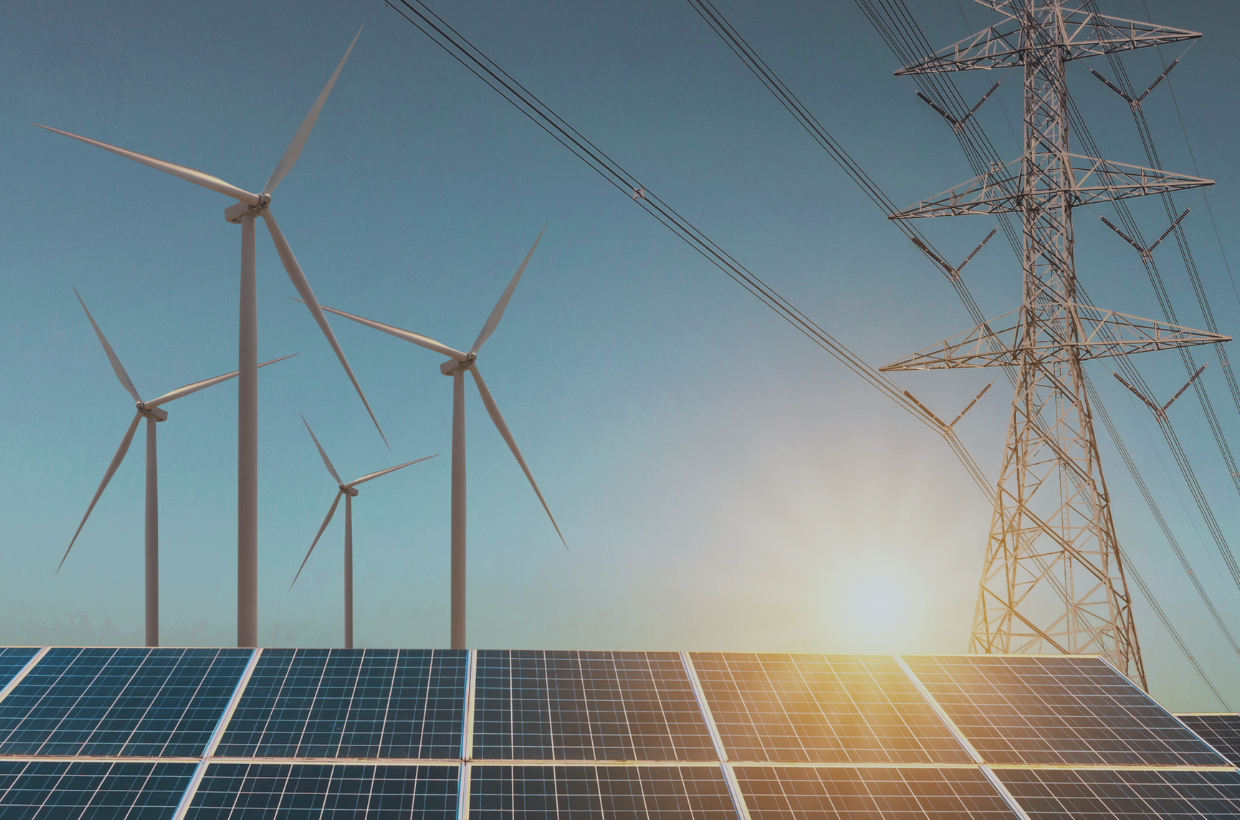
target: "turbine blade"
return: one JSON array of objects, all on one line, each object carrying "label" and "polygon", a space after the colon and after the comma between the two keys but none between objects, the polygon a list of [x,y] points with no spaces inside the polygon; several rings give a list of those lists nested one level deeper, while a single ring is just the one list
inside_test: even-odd
[{"label": "turbine blade", "polygon": [[121,363],[96,322],[74,287],[74,292],[85,311],[97,336],[101,343],[117,377],[136,403],[142,403],[141,399]]},{"label": "turbine blade", "polygon": [[547,225],[545,224],[534,244],[529,251],[493,310],[469,352],[476,353],[490,336],[498,324],[515,289]]},{"label": "turbine blade", "polygon": [[290,591],[295,583],[318,541],[321,537],[333,516],[341,497],[344,493],[341,489],[336,495],[330,507],[326,517],[318,531],[290,586]]},{"label": "turbine blade", "polygon": [[[367,319],[325,306],[321,306],[323,310],[348,319],[396,337],[413,343],[430,350],[441,353],[462,362],[469,358],[466,354],[449,347],[425,336]],[[304,300],[292,299],[304,304]]]},{"label": "turbine blade", "polygon": [[114,474],[122,462],[129,448],[142,415],[141,411],[136,413],[127,430],[117,451],[108,467],[100,484],[89,505],[87,510],[72,539],[56,571],[58,573],[88,518]]},{"label": "turbine blade", "polygon": [[[145,406],[149,409],[199,391],[206,388],[233,378],[238,375],[238,370],[206,380],[189,384],[168,393],[152,401],[145,402]],[[265,362],[258,364],[259,368],[290,358],[300,354],[292,354]]]},{"label": "turbine blade", "polygon": [[200,186],[220,193],[251,205],[258,205],[260,201],[259,196],[236,187],[218,178],[192,168],[162,160],[68,132],[33,123],[38,127],[87,143],[180,178]]},{"label": "turbine blade", "polygon": [[386,446],[390,447],[350,366],[347,359],[321,309],[294,255],[269,208],[263,210],[262,214],[279,256],[289,278],[307,306],[349,377]]},{"label": "turbine blade", "polygon": [[362,29],[360,27],[353,40],[308,114],[301,124],[263,189],[262,194],[271,194],[284,177],[294,166],[327,99]]},{"label": "turbine blade", "polygon": [[425,457],[390,468],[369,474],[350,483],[343,485],[347,488],[352,488],[373,479],[406,467],[437,456],[438,454]]},{"label": "turbine blade", "polygon": [[329,472],[335,480],[338,485],[342,485],[343,483],[327,455],[310,428],[303,415],[301,415],[302,419],[316,446]]},{"label": "turbine blade", "polygon": [[525,474],[551,521],[567,551],[567,545],[521,453],[475,364],[469,367],[474,377],[481,398],[494,424],[506,442]]}]

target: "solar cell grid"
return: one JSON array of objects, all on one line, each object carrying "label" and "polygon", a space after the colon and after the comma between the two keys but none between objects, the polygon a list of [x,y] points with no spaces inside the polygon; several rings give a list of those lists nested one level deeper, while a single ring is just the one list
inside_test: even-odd
[{"label": "solar cell grid", "polygon": [[4,688],[12,679],[29,661],[38,652],[38,648],[28,647],[0,647],[0,689]]},{"label": "solar cell grid", "polygon": [[699,761],[716,759],[713,743],[678,653],[632,652],[559,652],[482,650],[477,653],[473,746],[473,758],[495,760],[644,760]]},{"label": "solar cell grid", "polygon": [[208,766],[186,814],[186,820],[249,820],[253,818],[289,818],[293,820],[344,820],[349,817],[376,820],[456,820],[458,793],[458,766],[309,764],[213,763]]},{"label": "solar cell grid", "polygon": [[521,767],[476,765],[471,768],[469,820],[582,820],[589,818],[612,820],[659,820],[663,818],[692,818],[696,820],[737,820],[738,816],[719,766],[527,766]]},{"label": "solar cell grid", "polygon": [[1031,819],[1070,817],[1095,818],[1209,818],[1240,817],[1240,775],[1233,771],[1135,770],[1080,769],[1076,770],[1040,770],[1000,769],[995,773]]},{"label": "solar cell grid", "polygon": [[1088,657],[980,656],[908,656],[905,661],[987,763],[1010,764],[1207,766],[1226,764],[1222,758],[1181,725],[1179,721],[1101,659]]},{"label": "solar cell grid", "polygon": [[752,820],[833,820],[847,818],[869,818],[873,820],[898,820],[964,818],[972,820],[1011,820],[1017,816],[999,791],[978,768],[886,768],[737,766],[734,770]]},{"label": "solar cell grid", "polygon": [[1198,715],[1177,715],[1185,724],[1225,757],[1234,765],[1240,766],[1240,714],[1230,713],[1226,714]]},{"label": "solar cell grid", "polygon": [[216,756],[257,757],[448,759],[461,756],[461,737],[467,657],[465,651],[425,650],[307,650],[281,649],[263,651],[217,749]]},{"label": "solar cell grid", "polygon": [[52,648],[0,704],[0,755],[23,755],[172,757],[200,755],[213,732],[250,656],[251,650],[209,649]]},{"label": "solar cell grid", "polygon": [[753,653],[691,653],[691,658],[725,748],[730,760],[773,762],[910,763],[970,763],[971,757],[891,656],[757,654]]},{"label": "solar cell grid", "polygon": [[0,816],[7,820],[76,820],[83,818],[95,820],[164,820],[171,817],[189,783],[195,767],[193,763],[21,761],[0,760]]}]

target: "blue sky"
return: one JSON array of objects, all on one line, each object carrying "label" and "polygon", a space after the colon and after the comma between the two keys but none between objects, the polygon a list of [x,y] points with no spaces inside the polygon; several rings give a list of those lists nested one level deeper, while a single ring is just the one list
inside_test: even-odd
[{"label": "blue sky", "polygon": [[[322,303],[424,333],[453,346],[469,345],[543,223],[550,225],[479,365],[569,542],[567,554],[473,391],[467,399],[471,647],[711,649],[849,652],[956,652],[965,648],[991,509],[943,443],[730,282],[380,2],[13,4],[0,24],[0,138],[5,148],[0,255],[4,427],[0,429],[0,626],[6,643],[141,643],[143,441],[137,440],[57,577],[52,574],[133,412],[71,291],[77,286],[144,397],[235,368],[239,229],[223,221],[224,197],[30,126],[37,121],[201,169],[251,190],[260,188],[359,25],[367,24],[296,167],[279,188],[272,208]],[[435,6],[461,32],[696,225],[869,362],[882,365],[971,324],[952,291],[684,3],[464,2]],[[334,521],[292,592],[291,579],[335,491],[297,414],[304,413],[345,479],[435,452],[443,456],[366,485],[354,505],[357,644],[444,647],[448,639],[448,510],[451,392],[435,354],[337,319],[332,324],[393,447],[385,449],[332,353],[295,295],[263,230],[258,233],[260,360],[300,352],[260,376],[260,641],[314,647],[341,642],[341,520]],[[853,3],[726,3],[720,9],[895,202],[908,205],[971,176],[948,127],[892,73],[896,61]],[[176,401],[160,430],[162,642],[227,645],[235,639],[235,383]],[[1165,167],[1218,180],[1209,194],[1224,251],[1237,263],[1237,16],[1230,4],[1149,1],[1154,20],[1207,33],[1145,105]],[[1120,538],[1215,681],[1240,703],[1239,662],[1205,613],[1106,438],[1102,452]],[[1094,380],[1176,532],[1230,623],[1240,627],[1240,603],[1151,418],[1099,365]],[[1129,314],[1159,315],[1137,256],[1087,211],[1076,216],[1078,275],[1097,303]],[[1240,541],[1240,506],[1198,405],[1186,395],[1172,417],[1228,539]],[[1218,708],[1141,599],[1136,613],[1154,694],[1177,709]],[[1069,76],[1095,137],[1111,159],[1145,163],[1126,106],[1077,65]],[[1234,334],[1240,309],[1202,201],[1185,223],[1219,325]],[[1019,269],[999,236],[968,267],[966,279],[989,316],[1018,305]],[[992,478],[997,472],[1011,395],[998,383],[961,426],[965,444]],[[991,378],[978,372],[901,375],[899,383],[949,418]],[[933,43],[945,45],[991,21],[977,4],[924,0],[909,5]],[[1001,154],[1018,156],[1019,87],[1015,74],[979,113]],[[924,228],[943,251],[962,259],[993,224],[981,218],[936,221]],[[1183,323],[1203,324],[1184,269],[1170,250],[1159,261]],[[1204,375],[1226,434],[1240,443],[1240,422],[1215,359]],[[1137,363],[1155,389],[1169,397],[1185,379],[1174,354]],[[1146,235],[1162,233],[1160,205],[1133,204]],[[1129,58],[1134,83],[1162,70],[1152,51]],[[1108,0],[1104,13],[1145,18],[1143,1]],[[965,77],[964,96],[980,97],[989,81]]]}]

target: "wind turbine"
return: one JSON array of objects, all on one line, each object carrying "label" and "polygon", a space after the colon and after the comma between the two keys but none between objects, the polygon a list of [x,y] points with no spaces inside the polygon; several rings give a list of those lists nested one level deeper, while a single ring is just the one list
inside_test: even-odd
[{"label": "wind turbine", "polygon": [[310,428],[303,415],[302,419],[316,446],[328,471],[337,484],[339,489],[329,509],[326,517],[318,531],[290,586],[291,590],[321,536],[330,522],[338,506],[341,496],[345,496],[344,571],[344,617],[345,649],[353,649],[352,522],[351,502],[359,493],[356,486],[376,478],[436,456],[429,456],[380,471],[369,474],[347,484],[342,481],[327,455]]},{"label": "wind turbine", "polygon": [[497,429],[508,445],[539,499],[566,549],[567,545],[522,455],[478,369],[476,362],[479,350],[494,331],[544,231],[545,225],[500,298],[469,351],[464,353],[422,335],[353,315],[328,307],[324,310],[413,343],[452,358],[440,365],[440,372],[453,378],[452,474],[451,495],[451,648],[465,649],[466,633],[466,505],[464,395],[464,375],[467,370],[472,374],[482,401]]},{"label": "wind turbine", "polygon": [[238,647],[257,646],[257,314],[255,268],[255,217],[263,217],[284,268],[344,368],[386,445],[386,441],[368,402],[295,257],[270,210],[271,194],[296,162],[316,120],[361,31],[361,28],[294,136],[261,192],[256,195],[203,172],[46,126],[39,127],[90,144],[238,200],[224,212],[227,221],[242,226],[239,350],[238,450]]},{"label": "wind turbine", "polygon": [[[132,420],[57,569],[58,574],[93,509],[127,453],[140,420],[146,418],[145,563],[145,638],[147,646],[158,646],[159,593],[158,576],[158,494],[156,424],[168,419],[168,412],[159,406],[238,376],[237,371],[186,385],[151,401],[143,401],[140,397],[117,356],[75,288],[76,295],[82,305],[119,381],[134,400],[137,410]],[[262,367],[289,358],[296,353],[256,365]]]}]

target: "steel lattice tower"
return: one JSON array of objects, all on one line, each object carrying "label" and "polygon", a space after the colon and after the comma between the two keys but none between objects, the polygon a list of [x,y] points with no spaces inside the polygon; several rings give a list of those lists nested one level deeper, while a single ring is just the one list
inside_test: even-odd
[{"label": "steel lattice tower", "polygon": [[1077,301],[1072,209],[1079,205],[1209,185],[1210,181],[1070,153],[1066,65],[1070,60],[1197,38],[1197,33],[1105,16],[1091,10],[1092,3],[1057,0],[977,0],[1006,19],[896,73],[907,74],[1017,67],[1023,68],[1023,157],[896,214],[895,219],[986,213],[1019,215],[1023,229],[1021,306],[1015,311],[883,368],[891,370],[1008,366],[1015,368],[1015,392],[975,613],[970,652],[1100,654],[1144,687],[1145,674],[1087,397],[1082,360],[1222,341],[1225,337],[1099,309]]}]

